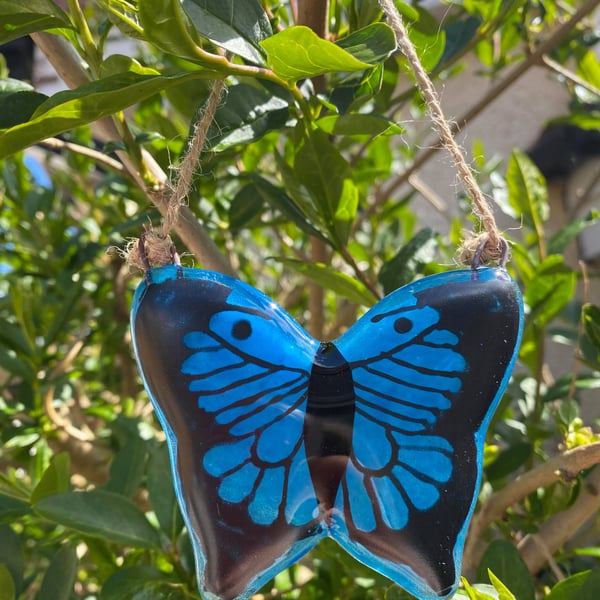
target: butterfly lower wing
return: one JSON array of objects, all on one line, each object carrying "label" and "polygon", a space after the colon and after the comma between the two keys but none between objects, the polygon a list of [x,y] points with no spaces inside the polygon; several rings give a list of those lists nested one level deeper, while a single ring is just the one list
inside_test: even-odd
[{"label": "butterfly lower wing", "polygon": [[518,288],[502,269],[480,269],[476,271],[459,271],[425,278],[386,297],[335,343],[352,368],[356,402],[352,453],[338,494],[331,528],[332,536],[358,559],[387,576],[421,599],[448,597],[457,587],[466,532],[475,505],[481,476],[483,447],[486,429],[509,378],[518,350],[523,317]]},{"label": "butterfly lower wing", "polygon": [[143,379],[167,437],[178,498],[194,545],[200,588],[207,598],[247,598],[277,573],[308,551],[322,534],[315,517],[317,504],[306,463],[302,434],[309,374],[316,343],[285,313],[259,292],[233,279],[210,272],[171,266],[149,271],[150,281],[142,283],[136,292],[132,312],[132,330],[134,345]]}]

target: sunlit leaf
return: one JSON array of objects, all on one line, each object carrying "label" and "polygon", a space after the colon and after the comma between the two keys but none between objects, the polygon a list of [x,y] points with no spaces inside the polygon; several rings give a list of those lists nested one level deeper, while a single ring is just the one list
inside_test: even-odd
[{"label": "sunlit leaf", "polygon": [[0,158],[7,156],[36,142],[112,114],[136,103],[170,86],[195,78],[211,78],[215,75],[205,71],[189,73],[179,73],[172,75],[144,75],[133,73],[120,74],[84,85],[76,89],[60,92],[51,97],[38,107],[29,121],[17,125],[11,128],[0,131]]},{"label": "sunlit leaf", "polygon": [[46,496],[58,493],[67,492],[70,487],[70,458],[68,452],[63,452],[53,456],[49,465],[38,484],[33,491],[31,497],[31,502],[34,504]]},{"label": "sunlit leaf", "polygon": [[254,63],[263,64],[264,60],[260,52],[259,43],[269,37],[272,33],[270,22],[259,0],[246,0],[242,3],[231,0],[182,0],[182,4],[199,34],[205,37],[215,44]]},{"label": "sunlit leaf", "polygon": [[0,43],[5,43],[32,33],[49,29],[60,28],[68,28],[72,27],[69,17],[59,6],[50,0],[29,0],[25,2],[18,0],[1,0],[0,5]]},{"label": "sunlit leaf", "polygon": [[509,161],[506,177],[509,196],[509,203],[516,212],[517,216],[521,216],[525,225],[529,227],[532,231],[538,233],[542,231],[543,225],[549,215],[549,210],[545,180],[533,162],[522,152],[518,150],[514,150]]},{"label": "sunlit leaf", "polygon": [[278,76],[287,81],[293,81],[329,72],[342,71],[355,71],[370,68],[370,64],[356,58],[351,54],[335,44],[319,37],[310,28],[303,26],[292,26],[262,41],[261,45],[267,53],[267,63]]}]

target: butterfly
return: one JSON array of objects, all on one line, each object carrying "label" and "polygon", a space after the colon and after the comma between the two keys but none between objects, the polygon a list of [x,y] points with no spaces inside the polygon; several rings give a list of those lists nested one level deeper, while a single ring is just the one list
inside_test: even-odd
[{"label": "butterfly", "polygon": [[348,553],[423,600],[448,597],[456,591],[466,533],[475,506],[481,477],[484,439],[489,422],[507,384],[518,352],[523,322],[522,300],[517,286],[502,267],[459,270],[423,278],[384,297],[335,342],[321,343],[310,336],[290,315],[260,291],[236,279],[210,271],[172,265],[150,269],[136,291],[132,307],[132,339],[142,379],[167,438],[176,492],[194,547],[200,593],[207,599],[246,599],[326,537],[334,538]]}]

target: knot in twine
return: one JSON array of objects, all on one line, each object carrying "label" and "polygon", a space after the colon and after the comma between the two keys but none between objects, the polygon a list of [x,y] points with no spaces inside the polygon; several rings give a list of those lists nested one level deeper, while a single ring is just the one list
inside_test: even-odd
[{"label": "knot in twine", "polygon": [[473,235],[464,239],[459,250],[459,254],[458,258],[459,262],[465,265],[470,265],[474,268],[492,263],[496,263],[504,267],[509,257],[508,246],[507,242],[501,237],[497,237],[494,242],[488,233],[482,233],[477,235]]},{"label": "knot in twine", "polygon": [[127,264],[131,267],[146,271],[153,267],[158,267],[170,264],[179,264],[179,259],[173,242],[170,236],[149,227],[140,238],[134,238],[129,241],[124,251]]}]

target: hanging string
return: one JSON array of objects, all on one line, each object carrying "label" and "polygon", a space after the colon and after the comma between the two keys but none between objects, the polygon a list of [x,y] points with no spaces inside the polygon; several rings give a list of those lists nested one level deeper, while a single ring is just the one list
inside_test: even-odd
[{"label": "hanging string", "polygon": [[389,25],[395,33],[398,45],[410,64],[428,109],[430,116],[437,128],[442,142],[450,153],[466,191],[472,200],[472,210],[476,217],[480,219],[484,232],[464,240],[460,252],[460,261],[466,264],[471,264],[477,255],[481,263],[500,262],[506,259],[506,242],[502,239],[489,204],[478,185],[464,156],[464,152],[455,139],[450,126],[444,115],[437,92],[431,80],[424,69],[393,0],[379,0],[380,5],[387,17]]},{"label": "hanging string", "polygon": [[167,187],[154,194],[153,201],[157,206],[166,206],[160,226],[156,229],[151,226],[147,227],[140,241],[136,239],[130,240],[124,252],[128,265],[147,271],[149,266],[155,267],[173,263],[176,255],[170,233],[179,218],[180,207],[185,204],[192,185],[194,174],[198,167],[200,156],[205,146],[207,135],[220,102],[222,94],[226,86],[224,78],[215,81],[205,105],[195,126],[185,154],[179,166],[175,187]]}]

